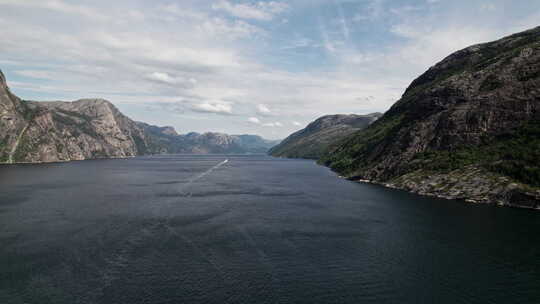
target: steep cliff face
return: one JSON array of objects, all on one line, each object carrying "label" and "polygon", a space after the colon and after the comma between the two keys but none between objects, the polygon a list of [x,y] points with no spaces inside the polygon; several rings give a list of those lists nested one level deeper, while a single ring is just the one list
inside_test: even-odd
[{"label": "steep cliff face", "polygon": [[357,131],[365,128],[382,116],[381,112],[365,115],[330,115],[319,118],[300,131],[295,132],[269,151],[270,155],[278,157],[318,159],[330,145],[334,144]]},{"label": "steep cliff face", "polygon": [[148,141],[144,132],[136,123],[120,113],[110,102],[98,99],[89,99],[72,102],[35,102],[23,101],[11,93],[2,74],[0,84],[0,109],[1,121],[0,138],[1,142],[0,151],[0,163],[48,162],[78,160],[94,158],[127,157],[150,152]]},{"label": "steep cliff face", "polygon": [[472,46],[451,55],[414,80],[403,96],[382,118],[366,129],[355,134],[323,157],[321,161],[347,177],[385,183],[391,186],[425,194],[531,207],[539,207],[540,165],[540,27],[493,42]]},{"label": "steep cliff face", "polygon": [[0,71],[0,162],[6,162],[10,161],[11,157],[14,153],[13,148],[16,147],[21,133],[26,128],[28,121],[29,109],[21,100],[11,93],[7,85],[4,74]]}]

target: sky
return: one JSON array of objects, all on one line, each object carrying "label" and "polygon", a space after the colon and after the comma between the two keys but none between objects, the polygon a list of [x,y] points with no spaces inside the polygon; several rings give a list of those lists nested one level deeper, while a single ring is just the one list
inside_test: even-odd
[{"label": "sky", "polygon": [[282,139],[322,115],[383,112],[399,99],[410,82],[430,67],[453,52],[473,44],[485,42],[540,25],[540,0],[256,0],[106,0],[0,0],[0,69],[5,73],[13,93],[26,100],[76,100],[82,98],[106,98],[132,119],[162,126],[174,126],[180,133],[213,131],[234,134],[257,134],[270,139]]}]

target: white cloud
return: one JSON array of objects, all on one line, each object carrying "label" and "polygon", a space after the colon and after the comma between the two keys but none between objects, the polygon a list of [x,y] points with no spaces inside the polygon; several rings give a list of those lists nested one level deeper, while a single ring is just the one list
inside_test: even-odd
[{"label": "white cloud", "polygon": [[495,11],[497,8],[494,4],[490,3],[485,3],[481,5],[481,9],[487,11]]},{"label": "white cloud", "polygon": [[267,115],[271,113],[270,109],[265,105],[264,104],[260,104],[258,105],[257,106],[257,112],[262,115]]},{"label": "white cloud", "polygon": [[294,121],[293,120],[292,125],[297,126],[301,126],[302,124],[300,122]]},{"label": "white cloud", "polygon": [[277,15],[287,10],[289,6],[286,3],[274,1],[264,2],[261,1],[254,4],[245,3],[235,4],[230,2],[226,0],[221,0],[211,6],[215,10],[222,10],[227,12],[233,16],[240,18],[249,19],[268,21],[273,19],[275,15]]},{"label": "white cloud", "polygon": [[278,122],[271,122],[267,123],[263,123],[262,126],[267,127],[282,127],[283,125],[282,123]]},{"label": "white cloud", "polygon": [[248,120],[248,122],[259,125],[265,127],[269,127],[273,128],[278,127],[283,127],[283,124],[280,122],[268,122],[264,123],[259,119],[256,117],[249,117]]},{"label": "white cloud", "polygon": [[17,6],[31,8],[41,8],[62,13],[73,14],[89,18],[95,20],[104,20],[108,19],[106,15],[102,14],[96,10],[94,8],[82,5],[71,4],[61,0],[26,0],[22,1],[18,0],[0,0],[0,5]]},{"label": "white cloud", "polygon": [[40,70],[19,70],[14,72],[16,73],[16,74],[27,77],[39,79],[54,79],[55,75],[55,73],[50,71]]},{"label": "white cloud", "polygon": [[374,96],[365,96],[361,97],[358,97],[356,100],[361,103],[371,104],[376,101],[376,97]]},{"label": "white cloud", "polygon": [[382,17],[384,12],[383,3],[384,0],[370,0],[362,10],[362,11],[357,12],[352,19],[353,21],[358,22],[363,22],[376,20]]},{"label": "white cloud", "polygon": [[175,85],[180,84],[186,84],[195,85],[197,82],[197,80],[193,78],[186,79],[182,77],[173,77],[167,73],[158,72],[154,72],[150,74],[146,77],[150,80],[160,82],[162,83]]},{"label": "white cloud", "polygon": [[242,20],[234,20],[232,21],[221,18],[214,17],[203,21],[200,25],[199,28],[203,31],[209,34],[216,35],[222,35],[231,38],[235,39],[244,38],[257,35],[263,35],[266,33],[262,29],[246,22]]},{"label": "white cloud", "polygon": [[397,24],[393,26],[390,30],[390,32],[398,36],[405,38],[421,38],[421,36],[426,35],[429,30],[430,29],[420,28],[416,27],[409,24],[405,24],[401,23],[402,24]]},{"label": "white cloud", "polygon": [[196,104],[192,105],[192,110],[198,112],[212,113],[221,114],[232,114],[232,106],[228,103],[226,103],[221,101],[218,101],[214,102],[207,102],[199,104]]},{"label": "white cloud", "polygon": [[415,65],[425,69],[441,60],[453,52],[472,45],[502,37],[504,33],[494,29],[463,25],[440,28],[433,28],[429,26],[419,26],[415,24],[403,24],[393,28],[392,32],[396,34],[409,39],[409,42],[403,45],[397,52],[393,54],[394,58],[403,60],[411,66]]},{"label": "white cloud", "polygon": [[186,19],[199,20],[203,20],[207,17],[204,13],[193,10],[187,7],[181,7],[177,4],[175,3],[171,3],[169,4],[163,5],[159,5],[157,6],[157,10],[161,13],[167,13],[175,16],[178,17]]},{"label": "white cloud", "polygon": [[248,121],[255,124],[260,124],[261,122],[258,118],[254,117],[250,117],[249,119],[248,117]]}]

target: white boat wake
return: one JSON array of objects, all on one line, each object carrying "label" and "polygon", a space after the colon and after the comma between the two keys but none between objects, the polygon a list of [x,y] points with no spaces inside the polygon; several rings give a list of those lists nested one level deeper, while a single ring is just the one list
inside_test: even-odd
[{"label": "white boat wake", "polygon": [[188,180],[188,182],[184,184],[181,188],[180,192],[182,192],[185,196],[189,197],[193,194],[191,192],[187,193],[186,194],[184,190],[190,186],[190,185],[204,177],[211,173],[215,170],[226,164],[230,160],[226,159],[207,170],[195,176]]}]

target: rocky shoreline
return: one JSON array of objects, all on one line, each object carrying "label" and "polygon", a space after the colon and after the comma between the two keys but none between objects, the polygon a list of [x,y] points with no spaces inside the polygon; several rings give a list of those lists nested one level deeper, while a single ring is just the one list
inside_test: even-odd
[{"label": "rocky shoreline", "polygon": [[528,209],[540,210],[540,189],[534,188],[511,180],[507,177],[494,174],[478,168],[466,168],[461,170],[457,170],[447,173],[440,173],[420,171],[416,171],[391,180],[386,182],[372,180],[349,178],[349,180],[356,182],[374,184],[393,189],[397,189],[424,196],[427,196],[450,200],[460,200],[467,203],[478,204],[494,204],[498,206],[504,206]]},{"label": "rocky shoreline", "polygon": [[77,158],[64,160],[46,161],[32,161],[22,162],[4,163],[0,163],[0,166],[5,166],[26,165],[30,165],[51,164],[60,164],[65,163],[82,161],[95,160],[103,160],[124,159],[128,159],[137,157],[139,155],[136,155],[132,156],[113,156],[94,158]]}]

